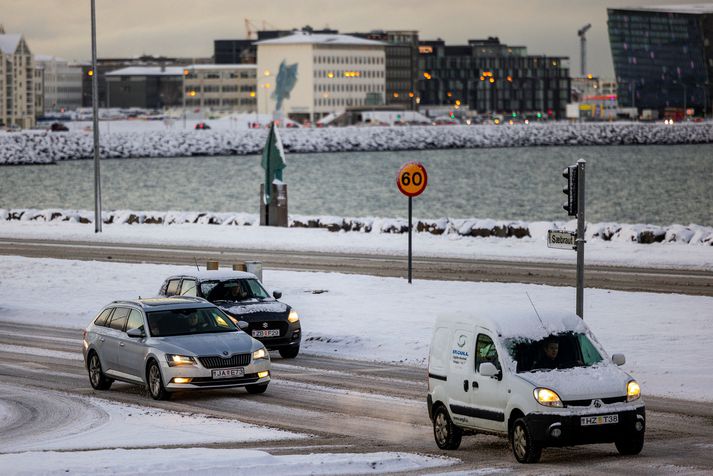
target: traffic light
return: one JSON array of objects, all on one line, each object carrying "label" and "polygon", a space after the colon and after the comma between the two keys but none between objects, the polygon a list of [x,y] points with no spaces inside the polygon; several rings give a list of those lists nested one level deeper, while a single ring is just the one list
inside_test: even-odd
[{"label": "traffic light", "polygon": [[577,165],[571,165],[564,169],[563,176],[567,181],[567,185],[562,191],[569,197],[563,207],[568,213],[569,216],[577,216],[578,203],[577,198],[577,187],[578,183],[577,181],[578,169]]}]

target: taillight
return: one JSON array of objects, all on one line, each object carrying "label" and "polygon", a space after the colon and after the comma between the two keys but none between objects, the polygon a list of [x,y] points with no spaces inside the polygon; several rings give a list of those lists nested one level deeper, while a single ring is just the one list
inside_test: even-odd
[{"label": "taillight", "polygon": [[86,339],[86,335],[87,333],[86,329],[84,330],[83,331],[83,339]]}]

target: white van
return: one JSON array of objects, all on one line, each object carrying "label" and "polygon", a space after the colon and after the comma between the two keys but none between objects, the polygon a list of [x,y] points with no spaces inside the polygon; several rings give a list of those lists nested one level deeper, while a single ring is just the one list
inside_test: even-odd
[{"label": "white van", "polygon": [[624,355],[614,354],[610,359],[584,322],[574,314],[557,312],[536,312],[532,308],[512,306],[506,308],[481,309],[471,316],[442,316],[437,318],[430,348],[428,375],[429,392],[427,399],[429,415],[433,423],[435,440],[439,448],[453,450],[459,447],[463,434],[483,433],[508,436],[515,456],[520,463],[537,463],[543,448],[614,442],[619,453],[626,455],[638,454],[643,448],[645,428],[645,408],[637,381],[617,367],[625,363]]}]

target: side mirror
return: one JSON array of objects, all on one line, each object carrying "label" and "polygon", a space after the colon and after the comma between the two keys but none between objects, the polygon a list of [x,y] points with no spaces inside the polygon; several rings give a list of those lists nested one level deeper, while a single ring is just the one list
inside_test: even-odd
[{"label": "side mirror", "polygon": [[275,299],[280,299],[282,296],[282,292],[278,290],[274,290],[272,294]]},{"label": "side mirror", "polygon": [[487,377],[492,377],[499,378],[500,372],[494,364],[490,362],[486,362],[481,364],[479,368],[479,372],[482,376]]},{"label": "side mirror", "polygon": [[241,320],[237,322],[238,327],[242,330],[244,331],[249,328],[249,323]]},{"label": "side mirror", "polygon": [[612,361],[615,365],[620,366],[624,365],[626,361],[624,354],[613,354],[612,357]]},{"label": "side mirror", "polygon": [[127,333],[128,336],[134,338],[141,338],[146,336],[142,325],[141,327],[128,330]]}]

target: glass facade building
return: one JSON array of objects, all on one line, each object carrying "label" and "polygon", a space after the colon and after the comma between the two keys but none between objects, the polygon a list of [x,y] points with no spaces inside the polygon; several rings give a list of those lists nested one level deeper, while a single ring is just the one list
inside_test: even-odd
[{"label": "glass facade building", "polygon": [[554,119],[564,118],[571,88],[567,58],[535,55],[528,55],[525,47],[502,45],[497,37],[483,40],[469,40],[467,45],[448,46],[442,41],[421,41],[419,47],[420,67],[422,75],[419,79],[419,101],[421,105],[449,105],[453,107],[466,107],[481,114],[511,114],[538,117],[544,116]]},{"label": "glass facade building", "polygon": [[694,109],[696,115],[710,111],[713,64],[713,4],[665,6],[624,9],[608,9],[608,27],[613,63],[618,85],[619,106],[656,110],[661,114],[670,108],[685,109]]}]

